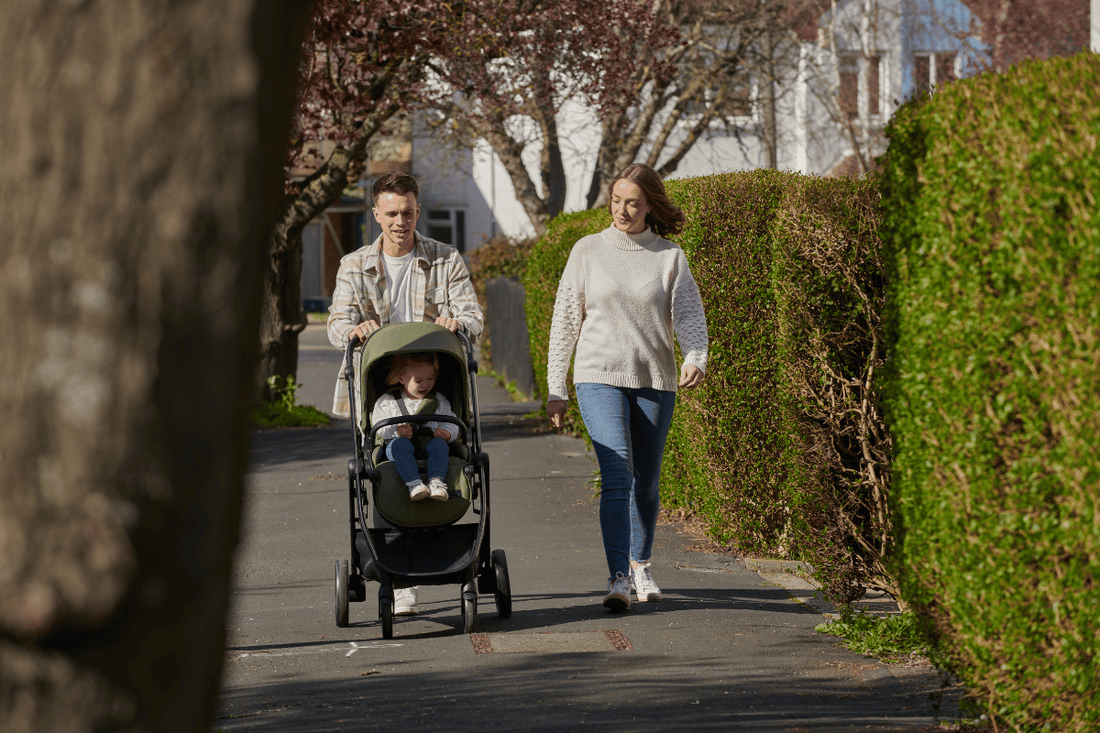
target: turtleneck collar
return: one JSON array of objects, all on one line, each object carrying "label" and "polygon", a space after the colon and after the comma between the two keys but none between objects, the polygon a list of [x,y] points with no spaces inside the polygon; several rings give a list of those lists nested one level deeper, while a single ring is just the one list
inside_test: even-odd
[{"label": "turtleneck collar", "polygon": [[615,247],[625,250],[639,250],[651,248],[660,238],[649,226],[641,232],[636,234],[626,234],[612,225],[604,231],[604,235]]}]

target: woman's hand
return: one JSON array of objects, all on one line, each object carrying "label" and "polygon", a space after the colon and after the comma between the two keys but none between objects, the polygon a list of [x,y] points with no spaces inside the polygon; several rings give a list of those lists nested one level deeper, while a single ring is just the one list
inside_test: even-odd
[{"label": "woman's hand", "polygon": [[689,389],[699,386],[703,380],[704,376],[704,372],[694,365],[685,363],[681,368],[680,379],[678,385],[681,388],[685,388]]},{"label": "woman's hand", "polygon": [[547,412],[550,418],[552,425],[556,428],[561,428],[563,423],[563,418],[566,408],[566,401],[562,400],[551,400],[547,402]]}]

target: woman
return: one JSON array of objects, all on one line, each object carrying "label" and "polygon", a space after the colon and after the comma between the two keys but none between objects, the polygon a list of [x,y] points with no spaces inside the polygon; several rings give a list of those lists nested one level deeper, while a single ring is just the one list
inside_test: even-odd
[{"label": "woman", "polygon": [[[612,225],[600,233],[580,239],[572,250],[557,291],[549,344],[547,410],[554,427],[561,427],[567,398],[566,375],[575,348],[574,380],[581,414],[595,449],[601,473],[600,522],[610,575],[603,605],[613,612],[629,610],[632,585],[638,602],[659,601],[663,597],[648,568],[660,504],[659,485],[661,461],[675,403],[676,388],[696,388],[704,377],[708,343],[705,315],[698,289],[681,248],[664,238],[682,231],[685,214],[668,200],[661,178],[649,166],[634,164],[622,171],[610,186]],[[673,332],[685,357],[677,379]]]}]

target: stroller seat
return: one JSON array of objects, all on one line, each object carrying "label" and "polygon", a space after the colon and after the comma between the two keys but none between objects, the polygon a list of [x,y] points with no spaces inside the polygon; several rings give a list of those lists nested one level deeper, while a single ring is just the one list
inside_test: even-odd
[{"label": "stroller seat", "polygon": [[[377,513],[390,524],[400,528],[426,528],[452,524],[465,516],[471,501],[471,486],[465,470],[470,455],[467,443],[466,426],[470,419],[468,388],[463,361],[459,354],[449,352],[441,347],[450,341],[449,334],[438,334],[434,324],[405,324],[397,329],[384,329],[369,340],[367,359],[362,365],[361,383],[363,398],[362,423],[365,441],[370,440],[369,416],[376,400],[383,394],[394,389],[384,381],[395,354],[429,350],[438,355],[440,370],[436,384],[437,391],[446,396],[462,425],[448,424],[450,431],[459,430],[459,437],[448,444],[450,454],[448,468],[444,479],[450,494],[448,502],[426,499],[414,502],[409,499],[407,487],[398,474],[394,463],[388,459],[382,445],[374,445],[370,451],[373,464],[381,474],[381,479],[373,488],[373,499]],[[424,456],[419,453],[417,463],[422,478],[426,481]],[[422,334],[409,340],[408,334]]]},{"label": "stroller seat", "polygon": [[[471,496],[469,481],[465,472],[466,461],[451,454],[445,479],[451,496],[447,502],[426,499],[414,502],[409,499],[409,490],[398,474],[394,462],[386,460],[381,448],[375,450],[375,463],[382,477],[374,489],[375,508],[386,521],[396,527],[420,528],[451,524],[464,516],[469,507]],[[418,467],[423,470],[425,461],[418,461]]]}]

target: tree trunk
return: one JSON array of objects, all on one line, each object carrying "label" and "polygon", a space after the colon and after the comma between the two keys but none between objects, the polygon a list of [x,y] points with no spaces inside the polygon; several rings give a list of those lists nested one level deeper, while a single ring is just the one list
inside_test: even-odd
[{"label": "tree trunk", "polygon": [[272,401],[276,396],[269,381],[272,377],[293,378],[297,377],[299,334],[304,330],[306,323],[301,301],[301,274],[303,263],[303,227],[309,220],[296,223],[289,213],[274,229],[263,283],[260,316],[260,354],[256,374],[258,395],[261,401]]},{"label": "tree trunk", "polygon": [[256,353],[261,275],[278,198],[303,26],[310,6],[305,0],[181,0],[175,2],[7,0],[0,29],[0,65],[7,73],[0,91],[0,305],[6,316],[0,326],[0,631],[0,720],[5,732],[118,730],[197,731],[209,729],[220,679],[232,554],[238,541]]},{"label": "tree trunk", "polygon": [[278,222],[273,228],[263,284],[260,317],[260,353],[256,376],[260,399],[267,402],[275,397],[268,382],[271,377],[297,377],[299,335],[306,326],[301,299],[301,275],[303,264],[303,233],[305,226],[338,199],[347,182],[349,171],[354,164],[356,154],[361,156],[365,146],[358,146],[353,152],[339,147],[323,166],[304,182],[300,193],[286,201]]},{"label": "tree trunk", "polygon": [[537,236],[544,234],[551,217],[545,201],[540,195],[522,159],[523,146],[505,133],[494,129],[490,129],[485,132],[485,137],[499,158],[513,185],[516,197],[530,220]]},{"label": "tree trunk", "polygon": [[275,398],[269,384],[270,377],[297,377],[299,335],[306,325],[301,298],[301,275],[303,264],[303,231],[306,225],[337,200],[352,177],[352,171],[359,171],[366,156],[367,144],[384,124],[399,109],[395,104],[373,109],[356,130],[351,145],[336,148],[327,161],[303,182],[299,193],[285,200],[278,222],[272,231],[268,262],[265,268],[260,316],[260,355],[254,381],[261,400],[269,401]]},{"label": "tree trunk", "polygon": [[775,65],[776,46],[772,32],[766,32],[763,36],[764,51],[765,55],[763,64],[765,68],[764,90],[762,94],[763,116],[763,140],[767,157],[767,169],[778,170],[778,143]]}]

